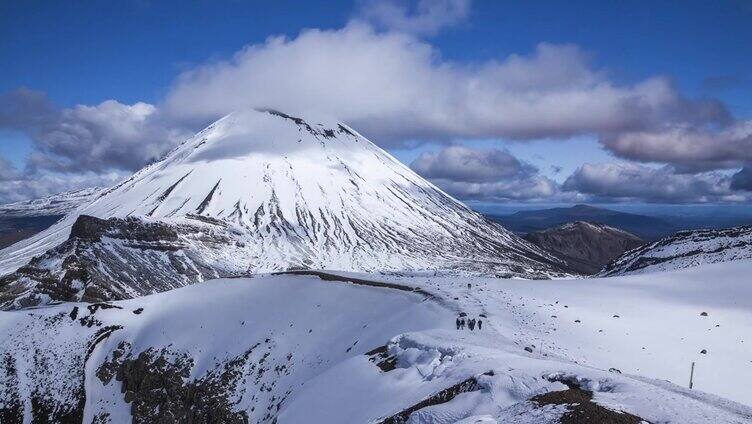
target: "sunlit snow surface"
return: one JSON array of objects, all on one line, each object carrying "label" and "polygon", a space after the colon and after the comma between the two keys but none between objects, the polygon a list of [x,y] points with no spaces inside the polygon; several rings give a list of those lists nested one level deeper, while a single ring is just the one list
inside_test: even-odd
[{"label": "sunlit snow surface", "polygon": [[[254,421],[288,423],[369,423],[394,414],[445,388],[476,376],[481,390],[460,394],[448,403],[425,408],[412,415],[410,423],[535,423],[556,422],[563,408],[536,408],[528,399],[537,394],[566,388],[544,377],[572,377],[595,394],[595,401],[610,408],[629,412],[652,422],[693,423],[752,423],[752,394],[752,341],[746,339],[752,326],[752,261],[739,261],[668,273],[604,279],[535,281],[482,278],[440,278],[429,275],[356,274],[361,278],[421,288],[432,295],[289,275],[211,281],[157,295],[112,303],[123,309],[99,309],[92,313],[84,304],[66,304],[30,310],[0,313],[0,356],[14,358],[20,381],[0,375],[0,395],[5,402],[12,386],[25,395],[33,392],[60,401],[75,398],[77,373],[93,335],[106,326],[122,325],[94,347],[85,366],[85,423],[107,411],[112,422],[128,421],[131,405],[125,402],[118,379],[102,382],[101,366],[125,340],[133,357],[147,349],[167,349],[173,357],[185,354],[194,361],[184,381],[199,381],[219,365],[250,351],[250,359],[241,366],[244,377],[231,391],[232,409],[246,411]],[[388,352],[397,358],[396,369],[384,373],[364,353],[388,343]],[[487,314],[482,332],[456,331],[454,319],[461,310],[471,317]],[[686,389],[691,361],[696,362],[694,391]],[[75,320],[69,316],[76,305],[79,309]],[[93,318],[100,324],[82,325]],[[622,374],[607,371],[616,367]]]},{"label": "sunlit snow surface", "polygon": [[77,209],[65,219],[43,232],[0,251],[0,275],[12,272],[30,260],[65,241],[77,216],[88,215],[100,218],[142,217],[174,225],[181,225],[191,216],[217,219],[230,226],[226,236],[239,240],[230,247],[221,239],[215,242],[220,246],[203,253],[210,255],[233,248],[238,252],[232,272],[263,272],[297,268],[353,270],[362,271],[449,269],[475,270],[487,274],[504,274],[531,277],[546,277],[562,274],[556,259],[456,201],[352,129],[336,122],[305,121],[276,112],[251,110],[228,115],[187,140],[159,161],[142,169],[121,184],[103,191],[92,202]]}]

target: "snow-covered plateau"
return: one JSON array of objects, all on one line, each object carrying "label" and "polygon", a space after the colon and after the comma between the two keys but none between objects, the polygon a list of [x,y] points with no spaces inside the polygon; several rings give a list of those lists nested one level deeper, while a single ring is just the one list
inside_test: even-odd
[{"label": "snow-covered plateau", "polygon": [[[0,357],[0,421],[7,422],[195,422],[213,422],[342,423],[553,423],[557,422],[752,423],[752,348],[748,330],[752,327],[752,261],[738,261],[658,274],[595,279],[538,281],[473,277],[436,277],[430,273],[386,274],[259,275],[254,277],[213,280],[159,294],[128,300],[96,304],[68,303],[18,311],[0,312]],[[485,321],[481,330],[455,329],[458,314]],[[691,362],[695,362],[694,389],[688,389]],[[591,421],[574,421],[580,414]]]}]

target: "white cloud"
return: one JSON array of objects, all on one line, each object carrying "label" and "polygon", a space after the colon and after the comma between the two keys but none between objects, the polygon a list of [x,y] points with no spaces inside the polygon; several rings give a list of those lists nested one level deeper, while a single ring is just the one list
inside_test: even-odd
[{"label": "white cloud", "polygon": [[[714,101],[691,101],[682,96],[667,78],[658,76],[631,84],[614,84],[604,70],[594,68],[578,46],[541,43],[531,52],[478,63],[459,63],[447,60],[430,43],[417,37],[463,21],[469,12],[468,1],[416,2],[411,9],[401,3],[363,3],[358,19],[337,30],[307,29],[294,38],[272,37],[261,43],[246,46],[230,59],[201,66],[179,75],[161,104],[137,103],[130,105],[111,100],[92,106],[82,105],[61,109],[52,106],[42,94],[22,89],[0,97],[0,127],[23,131],[32,139],[34,150],[24,171],[0,169],[0,177],[26,195],[42,193],[41,184],[61,188],[60,174],[68,173],[73,184],[135,170],[157,158],[192,130],[236,110],[266,106],[299,116],[326,116],[345,121],[383,147],[394,147],[417,141],[459,142],[469,138],[564,138],[585,134],[596,134],[604,147],[618,156],[636,161],[672,164],[661,171],[635,165],[612,164],[583,166],[566,181],[570,190],[580,190],[588,196],[655,200],[736,199],[728,178],[720,174],[681,175],[676,173],[736,167],[752,162],[752,123],[732,120],[722,104]],[[421,156],[412,166],[450,192],[464,199],[561,199],[570,195],[531,166],[500,150],[479,151],[453,146],[438,153]],[[661,187],[640,190],[639,184],[666,184]]]},{"label": "white cloud", "polygon": [[410,164],[411,168],[423,176],[429,178],[439,178],[467,182],[487,182],[502,179],[525,177],[536,174],[538,170],[531,165],[521,161],[505,150],[493,149],[474,149],[459,145],[454,145],[445,148],[438,152],[424,152]]},{"label": "white cloud", "polygon": [[410,164],[411,168],[424,177],[429,179],[447,192],[461,199],[486,200],[538,200],[547,199],[557,194],[559,190],[555,182],[538,174],[538,169],[528,163],[521,161],[505,150],[493,149],[474,149],[463,146],[456,145],[445,148],[438,152],[427,152],[422,154]]},{"label": "white cloud", "polygon": [[664,128],[652,131],[627,132],[602,138],[600,143],[620,157],[638,161],[668,163],[682,170],[692,171],[725,168],[737,168],[748,162],[752,162],[752,121],[739,121],[729,126],[717,129],[688,124],[678,125],[668,125]]},{"label": "white cloud", "polygon": [[41,93],[21,89],[0,97],[0,125],[28,133],[35,149],[28,159],[28,167],[61,172],[79,173],[89,171],[106,173],[115,170],[137,170],[148,162],[157,158],[187,134],[162,118],[154,105],[140,102],[132,105],[123,104],[113,100],[108,100],[94,106],[80,105],[64,109],[54,108]]},{"label": "white cloud", "polygon": [[576,46],[541,43],[530,55],[512,55],[502,60],[470,65],[445,61],[431,45],[407,34],[392,32],[380,33],[364,23],[352,22],[340,30],[305,30],[297,38],[272,37],[263,43],[247,46],[227,61],[207,65],[185,73],[175,83],[165,102],[167,112],[182,119],[205,120],[217,117],[238,109],[253,107],[270,107],[295,114],[325,113],[347,122],[382,145],[393,146],[407,139],[441,139],[481,137],[507,137],[521,139],[547,137],[566,137],[578,134],[614,132],[652,128],[667,121],[686,120],[716,121],[727,117],[724,109],[715,103],[691,102],[681,97],[666,78],[652,78],[633,85],[620,86],[609,81],[604,74],[590,66],[585,55]]}]

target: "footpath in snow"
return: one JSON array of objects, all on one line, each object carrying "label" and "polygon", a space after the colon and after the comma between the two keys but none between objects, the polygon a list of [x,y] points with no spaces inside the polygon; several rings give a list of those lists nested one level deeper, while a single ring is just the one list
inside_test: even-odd
[{"label": "footpath in snow", "polygon": [[[750,261],[696,268],[679,272],[607,279],[540,281],[422,275],[342,274],[337,277],[302,275],[271,275],[211,281],[147,297],[103,304],[66,304],[0,314],[0,356],[6,358],[0,376],[0,403],[8,422],[30,422],[41,417],[88,422],[144,422],[166,416],[198,422],[211,416],[227,422],[330,423],[557,423],[585,413],[595,422],[651,423],[752,423],[750,391],[750,351],[743,335],[752,324],[751,289],[744,279],[752,270]],[[486,315],[482,331],[456,330],[454,321],[461,311],[474,318]],[[696,361],[695,390],[686,389],[690,362]]]}]

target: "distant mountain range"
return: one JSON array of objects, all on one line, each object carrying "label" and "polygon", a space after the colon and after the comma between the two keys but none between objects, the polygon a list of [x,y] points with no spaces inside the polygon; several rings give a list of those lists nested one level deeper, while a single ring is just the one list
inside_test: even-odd
[{"label": "distant mountain range", "polygon": [[643,215],[622,212],[585,205],[576,205],[568,208],[555,208],[538,210],[520,211],[510,215],[487,215],[492,219],[500,223],[510,230],[524,234],[562,225],[570,222],[581,221],[607,225],[627,231],[645,240],[654,240],[671,234],[683,228],[680,224],[671,222],[665,219]]},{"label": "distant mountain range", "polygon": [[0,205],[0,250],[16,242],[32,236],[37,233],[46,229],[62,218],[68,213],[83,204],[90,202],[101,192],[102,188],[94,187],[60,193],[42,198]]}]

